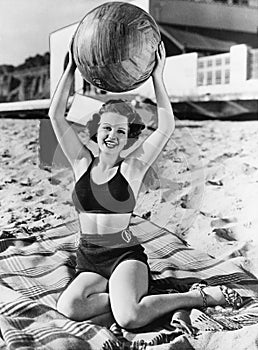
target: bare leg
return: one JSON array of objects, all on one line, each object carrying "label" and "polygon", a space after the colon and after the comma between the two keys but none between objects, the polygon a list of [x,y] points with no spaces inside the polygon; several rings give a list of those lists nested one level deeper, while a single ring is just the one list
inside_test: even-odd
[{"label": "bare leg", "polygon": [[[111,276],[109,286],[111,307],[115,318],[118,324],[122,327],[130,329],[142,327],[148,324],[158,318],[166,314],[175,310],[185,308],[190,309],[196,307],[201,307],[203,304],[203,299],[199,290],[194,290],[183,293],[166,294],[156,295],[147,295],[148,289],[148,273],[147,266],[141,262],[132,260],[128,260],[121,263],[115,270]],[[207,296],[208,305],[221,305],[225,304],[225,300],[221,292],[219,287],[210,287],[204,288]]]},{"label": "bare leg", "polygon": [[93,319],[97,324],[102,324],[109,319],[111,320],[111,311],[108,292],[106,292],[107,288],[107,279],[95,273],[89,272],[83,272],[78,275],[61,295],[57,303],[57,310],[65,316],[71,319],[78,321]]}]

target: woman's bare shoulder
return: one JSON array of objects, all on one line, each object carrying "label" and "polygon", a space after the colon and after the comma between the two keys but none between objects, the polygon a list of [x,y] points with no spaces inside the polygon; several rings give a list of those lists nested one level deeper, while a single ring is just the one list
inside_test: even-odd
[{"label": "woman's bare shoulder", "polygon": [[139,190],[142,184],[142,181],[146,171],[146,167],[143,166],[142,161],[134,157],[130,157],[125,159],[122,163],[121,168],[121,172],[122,174],[126,179],[130,185],[134,193],[135,197],[137,197],[139,192]]},{"label": "woman's bare shoulder", "polygon": [[93,159],[93,155],[89,152],[76,159],[73,164],[73,167],[72,167],[76,182],[77,181],[78,181],[81,176],[85,173]]},{"label": "woman's bare shoulder", "polygon": [[129,156],[125,158],[122,162],[121,169],[122,172],[125,176],[125,174],[130,177],[140,176],[143,171],[145,172],[145,166],[141,160],[135,157],[130,157],[130,154]]}]

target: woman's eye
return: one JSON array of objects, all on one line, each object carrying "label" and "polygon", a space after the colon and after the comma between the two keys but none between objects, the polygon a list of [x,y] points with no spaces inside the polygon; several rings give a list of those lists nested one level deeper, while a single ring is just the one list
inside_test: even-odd
[{"label": "woman's eye", "polygon": [[105,130],[111,131],[110,130],[112,129],[110,127],[106,126],[102,128]]},{"label": "woman's eye", "polygon": [[125,131],[123,130],[118,130],[118,133],[123,134],[125,134]]}]

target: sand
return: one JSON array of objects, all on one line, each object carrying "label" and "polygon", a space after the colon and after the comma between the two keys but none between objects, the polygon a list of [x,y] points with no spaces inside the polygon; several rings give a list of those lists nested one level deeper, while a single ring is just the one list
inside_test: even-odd
[{"label": "sand", "polygon": [[[196,248],[206,251],[215,257],[240,255],[246,257],[246,268],[258,277],[258,259],[256,255],[258,243],[258,215],[257,211],[258,193],[258,121],[234,122],[208,121],[177,121],[174,135],[153,167],[147,175],[139,197],[136,213],[149,219],[157,224],[168,228],[179,235]],[[47,228],[77,218],[71,199],[71,192],[74,182],[71,170],[67,168],[40,167],[38,152],[39,146],[39,120],[0,119],[0,160],[1,164],[0,177],[0,236],[5,237],[10,235],[21,236],[28,236],[36,232],[42,232]]]}]

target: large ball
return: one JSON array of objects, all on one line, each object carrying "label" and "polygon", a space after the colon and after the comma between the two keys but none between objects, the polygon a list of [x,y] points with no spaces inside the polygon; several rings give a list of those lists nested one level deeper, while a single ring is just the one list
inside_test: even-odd
[{"label": "large ball", "polygon": [[84,79],[99,88],[107,91],[116,92],[122,92],[134,89],[148,79],[152,72],[155,64],[155,52],[161,39],[159,29],[154,19],[146,12],[140,8],[131,4],[122,2],[107,2],[89,12],[82,20],[79,25],[75,34],[73,48],[75,62]]}]

